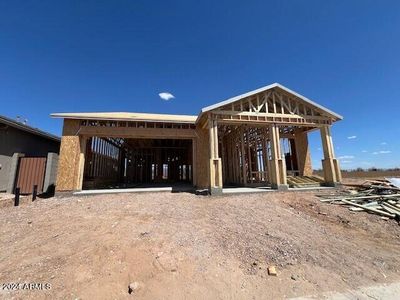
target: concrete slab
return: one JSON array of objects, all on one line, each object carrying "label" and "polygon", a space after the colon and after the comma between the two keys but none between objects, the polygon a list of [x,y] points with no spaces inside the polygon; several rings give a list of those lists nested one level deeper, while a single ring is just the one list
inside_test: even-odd
[{"label": "concrete slab", "polygon": [[72,195],[91,195],[106,194],[129,193],[135,193],[158,192],[168,192],[172,193],[187,192],[194,192],[194,188],[191,184],[181,183],[172,184],[162,183],[156,184],[134,184],[126,186],[117,186],[106,188],[100,189],[96,189],[77,191],[73,192]]},{"label": "concrete slab", "polygon": [[88,190],[78,191],[73,193],[73,195],[91,195],[106,194],[127,193],[133,193],[154,192],[171,192],[173,191],[173,187],[156,187],[150,188],[152,187],[148,187],[146,188],[137,188],[117,189],[108,189]]},{"label": "concrete slab", "polygon": [[319,187],[309,187],[293,188],[289,188],[289,191],[310,191],[315,190],[313,191],[322,190],[326,190],[337,189],[334,187],[321,186]]},{"label": "concrete slab", "polygon": [[[233,187],[231,188],[223,188],[222,194],[226,195],[227,194],[232,194],[251,193],[255,193],[274,192],[278,192],[282,190],[273,189],[270,187]],[[335,189],[334,187],[304,187],[302,188],[289,188],[283,191],[312,191]]]},{"label": "concrete slab", "polygon": [[[74,195],[92,195],[105,194],[128,193],[134,193],[157,192],[192,192],[194,188],[183,186],[159,186],[157,187],[146,187],[124,188],[100,189],[92,190],[88,190],[78,191],[71,193]],[[270,187],[231,187],[229,188],[222,188],[222,195],[237,194],[258,193],[273,192],[277,192],[279,191]],[[303,188],[290,188],[286,191],[307,191],[318,190],[335,189],[332,187],[305,187]]]},{"label": "concrete slab", "polygon": [[231,194],[250,193],[260,193],[276,191],[268,187],[234,187],[232,188],[223,188],[222,194]]}]

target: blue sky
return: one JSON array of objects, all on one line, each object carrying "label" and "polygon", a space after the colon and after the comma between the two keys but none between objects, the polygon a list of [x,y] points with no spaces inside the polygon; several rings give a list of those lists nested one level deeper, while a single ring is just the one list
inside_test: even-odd
[{"label": "blue sky", "polygon": [[[124,111],[195,114],[203,107],[236,95],[277,81],[342,115],[346,118],[333,126],[334,145],[343,168],[368,167],[400,167],[400,131],[399,120],[400,103],[400,1],[310,1],[306,0],[276,1],[42,1],[11,1],[0,1],[0,88],[1,114],[14,118],[18,115],[28,119],[29,124],[56,134],[61,134],[62,122],[48,117],[53,112],[106,111]],[[309,135],[314,167],[319,167],[322,155],[319,133],[315,132]],[[157,95],[162,92],[170,92],[176,97],[165,102]]]}]

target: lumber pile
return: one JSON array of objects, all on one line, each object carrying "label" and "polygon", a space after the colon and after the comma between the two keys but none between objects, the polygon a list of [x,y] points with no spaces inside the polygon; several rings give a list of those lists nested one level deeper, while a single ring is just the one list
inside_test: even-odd
[{"label": "lumber pile", "polygon": [[316,176],[287,176],[287,180],[289,187],[295,188],[308,187],[318,187],[322,185],[320,184],[324,182],[323,178]]},{"label": "lumber pile", "polygon": [[384,219],[393,218],[400,222],[400,187],[398,185],[396,180],[388,179],[382,180],[368,180],[361,184],[352,184],[344,185],[349,188],[344,190],[339,194],[331,195],[319,195],[321,203],[323,202],[349,206],[349,210],[356,212],[363,211],[379,215]]}]

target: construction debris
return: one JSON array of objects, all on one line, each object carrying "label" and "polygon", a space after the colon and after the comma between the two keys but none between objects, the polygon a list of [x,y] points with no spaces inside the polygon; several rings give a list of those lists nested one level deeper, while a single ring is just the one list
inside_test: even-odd
[{"label": "construction debris", "polygon": [[324,180],[322,177],[317,176],[313,175],[315,176],[287,176],[287,182],[289,186],[290,187],[295,188],[314,187],[320,187]]},{"label": "construction debris", "polygon": [[269,267],[268,268],[268,274],[271,276],[277,276],[277,272],[275,266],[271,266]]},{"label": "construction debris", "polygon": [[137,282],[132,282],[134,283],[130,283],[128,287],[128,293],[131,294],[135,292],[139,287],[139,283]]},{"label": "construction debris", "polygon": [[394,178],[379,180],[368,180],[361,184],[355,184],[347,185],[348,189],[343,190],[340,194],[330,195],[318,195],[322,198],[319,201],[341,205],[350,205],[349,210],[354,211],[352,212],[365,211],[371,213],[377,214],[384,218],[394,218],[400,222],[400,190],[399,183],[400,179]]},{"label": "construction debris", "polygon": [[398,188],[400,188],[400,178],[387,178],[387,179],[390,183]]}]

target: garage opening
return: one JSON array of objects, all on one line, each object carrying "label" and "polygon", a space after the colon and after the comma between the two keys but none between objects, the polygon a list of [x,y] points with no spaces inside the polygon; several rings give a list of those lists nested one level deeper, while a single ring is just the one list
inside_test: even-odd
[{"label": "garage opening", "polygon": [[192,153],[192,140],[188,139],[145,139],[123,138],[108,138],[92,137],[87,140],[83,184],[83,189],[98,189],[148,187],[183,185],[192,185],[193,169],[192,164],[193,160]]}]

